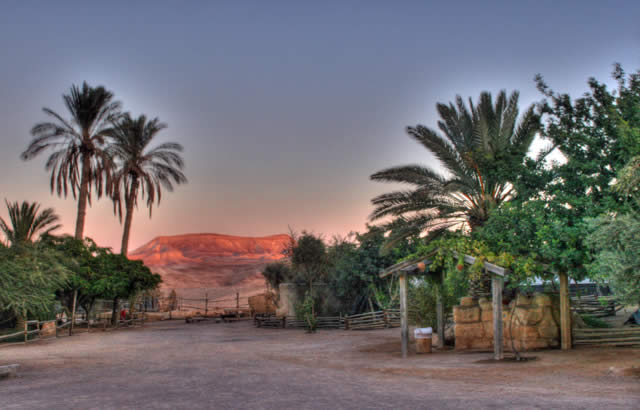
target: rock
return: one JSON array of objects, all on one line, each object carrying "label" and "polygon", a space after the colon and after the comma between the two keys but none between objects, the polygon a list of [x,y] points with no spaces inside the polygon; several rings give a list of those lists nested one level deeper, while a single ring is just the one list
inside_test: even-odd
[{"label": "rock", "polygon": [[535,293],[533,299],[533,304],[540,306],[538,307],[542,307],[551,306],[552,304],[551,297],[548,295],[539,293]]},{"label": "rock", "polygon": [[480,308],[476,306],[477,307],[470,307],[456,306],[453,308],[454,320],[455,324],[462,323],[460,324],[479,322],[480,320]]}]

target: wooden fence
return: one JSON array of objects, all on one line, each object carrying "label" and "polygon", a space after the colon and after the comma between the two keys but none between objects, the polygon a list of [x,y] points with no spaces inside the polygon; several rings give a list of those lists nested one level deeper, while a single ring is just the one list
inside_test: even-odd
[{"label": "wooden fence", "polygon": [[598,317],[615,316],[617,311],[624,307],[616,304],[616,300],[610,296],[585,295],[587,296],[571,297],[571,307],[573,311],[579,314],[585,314],[594,317]]},{"label": "wooden fence", "polygon": [[[400,326],[400,312],[397,308],[374,312],[370,312],[349,316],[322,316],[316,317],[317,323],[317,327],[321,329],[334,329],[357,330],[373,329],[395,327]],[[274,328],[303,328],[307,327],[307,323],[303,320],[298,319],[292,316],[283,317],[269,316],[256,316],[254,320],[257,327]]]},{"label": "wooden fence", "polygon": [[626,328],[612,328],[590,329],[573,329],[573,345],[613,345],[617,346],[630,345],[640,345],[640,327],[630,327]]},{"label": "wooden fence", "polygon": [[[55,328],[55,332],[52,336],[59,337],[65,334],[72,335],[71,322],[68,318],[65,322],[59,324],[54,320],[43,321],[33,320],[24,321],[24,329],[10,334],[0,335],[0,347],[4,341],[24,337],[24,343],[40,340],[45,336],[43,331],[46,324],[54,323]],[[106,330],[111,319],[94,320],[76,319],[73,326],[85,326],[89,333],[92,327]],[[116,327],[124,327],[143,326],[145,321],[144,312],[135,312],[130,319],[117,321]]]}]

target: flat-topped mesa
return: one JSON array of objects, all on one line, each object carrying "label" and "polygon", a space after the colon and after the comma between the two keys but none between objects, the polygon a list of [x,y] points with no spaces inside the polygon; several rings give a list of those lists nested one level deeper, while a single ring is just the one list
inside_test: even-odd
[{"label": "flat-topped mesa", "polygon": [[129,254],[130,259],[141,259],[148,265],[162,265],[197,260],[206,260],[213,257],[238,257],[246,259],[281,259],[283,251],[290,240],[289,235],[281,234],[262,237],[245,237],[211,233],[198,233],[169,236],[163,236],[157,237]]},{"label": "flat-topped mesa", "polygon": [[283,258],[283,251],[290,242],[290,235],[280,234],[261,237],[247,237],[210,233],[197,233],[171,236],[159,236],[129,254],[129,258],[143,261],[153,272],[161,275],[163,279],[162,287],[166,292],[171,289],[232,287],[242,293],[248,292],[252,293],[264,290],[265,284],[264,279],[260,273],[266,264]]}]

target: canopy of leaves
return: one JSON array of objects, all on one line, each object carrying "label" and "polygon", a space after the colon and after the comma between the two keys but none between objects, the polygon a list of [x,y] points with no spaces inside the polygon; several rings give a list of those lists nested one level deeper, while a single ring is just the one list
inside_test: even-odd
[{"label": "canopy of leaves", "polygon": [[617,217],[605,216],[589,221],[593,233],[587,238],[587,242],[595,252],[594,260],[588,267],[594,277],[608,280],[616,295],[623,301],[633,305],[640,304],[640,219],[635,215],[623,215]]},{"label": "canopy of leaves", "polygon": [[53,250],[40,244],[23,244],[9,248],[0,245],[0,312],[8,313],[15,316],[38,317],[51,314],[55,303],[55,291],[65,286],[68,272],[59,262],[59,255]]},{"label": "canopy of leaves", "polygon": [[65,266],[70,273],[68,277],[68,285],[59,292],[67,307],[71,305],[73,292],[77,289],[78,304],[89,311],[96,299],[100,298],[104,299],[127,298],[141,291],[154,289],[161,281],[161,276],[152,273],[141,261],[131,260],[122,255],[112,253],[110,249],[97,246],[94,241],[88,238],[79,240],[69,236],[57,237],[50,236],[43,240],[48,246],[57,251],[60,256],[59,262]]},{"label": "canopy of leaves", "polygon": [[328,250],[330,264],[329,285],[333,293],[342,305],[342,311],[349,313],[359,313],[369,308],[369,300],[379,308],[383,308],[382,304],[387,304],[393,300],[396,289],[391,283],[391,278],[379,279],[379,273],[386,268],[394,264],[400,259],[415,251],[418,241],[418,237],[406,238],[398,241],[383,253],[382,250],[386,242],[384,229],[380,227],[368,226],[368,231],[363,234],[357,233],[352,241],[341,239],[334,240]]},{"label": "canopy of leaves", "polygon": [[628,198],[612,189],[618,172],[640,151],[640,72],[627,76],[619,65],[615,67],[614,77],[618,82],[618,89],[613,91],[594,79],[589,80],[590,91],[574,101],[568,94],[561,94],[551,91],[541,77],[537,78],[538,89],[547,97],[540,104],[544,117],[543,135],[551,144],[549,151],[556,149],[565,157],[563,162],[547,163],[544,154],[535,161],[528,161],[528,167],[515,184],[520,195],[511,206],[504,206],[494,212],[479,234],[481,239],[493,249],[502,249],[515,255],[530,256],[547,265],[550,271],[565,272],[575,279],[582,279],[590,273],[586,268],[592,255],[585,241],[590,231],[586,219],[613,212],[627,213],[634,205]]}]

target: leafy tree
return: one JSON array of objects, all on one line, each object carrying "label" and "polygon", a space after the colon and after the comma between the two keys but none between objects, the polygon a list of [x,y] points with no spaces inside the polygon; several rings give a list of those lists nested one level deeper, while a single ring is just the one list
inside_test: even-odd
[{"label": "leafy tree", "polygon": [[78,201],[75,236],[80,240],[83,236],[87,204],[91,202],[92,190],[95,186],[97,196],[101,197],[106,181],[108,189],[109,169],[112,163],[104,151],[106,132],[112,121],[119,115],[120,103],[113,100],[113,94],[101,86],[94,88],[84,82],[81,87],[72,86],[69,94],[63,95],[63,101],[72,119],[67,120],[49,108],[42,108],[45,114],[53,118],[53,122],[44,122],[36,124],[31,131],[34,138],[28,147],[21,155],[22,159],[29,160],[46,150],[53,150],[46,163],[46,170],[51,172],[50,185],[51,191],[66,197],[69,190]]},{"label": "leafy tree", "polygon": [[307,232],[303,232],[301,236],[297,239],[296,243],[292,250],[291,261],[293,269],[296,273],[309,287],[309,292],[313,297],[313,283],[322,279],[326,276],[328,272],[329,262],[326,247],[322,239]]},{"label": "leafy tree", "polygon": [[65,286],[68,273],[65,268],[58,263],[59,256],[53,251],[39,244],[24,243],[10,248],[0,245],[0,311],[16,317],[51,316],[55,302],[55,291]]},{"label": "leafy tree", "polygon": [[68,285],[59,291],[59,295],[64,304],[70,309],[72,304],[74,292],[77,292],[77,303],[84,308],[86,312],[91,312],[96,299],[109,299],[114,301],[114,313],[113,317],[117,318],[117,304],[119,299],[126,299],[142,291],[156,288],[161,281],[160,276],[152,273],[141,261],[128,260],[125,256],[113,254],[110,249],[97,246],[94,241],[89,238],[79,240],[69,236],[57,237],[49,236],[43,241],[52,249],[56,250],[61,256],[60,261],[71,273],[68,277]]},{"label": "leafy tree", "polygon": [[539,118],[531,105],[518,122],[518,92],[513,92],[508,98],[505,91],[500,91],[494,104],[490,93],[482,92],[476,105],[469,99],[469,106],[458,96],[455,104],[436,104],[441,120],[437,124],[441,132],[421,125],[407,128],[407,132],[439,160],[446,173],[440,173],[432,168],[419,165],[403,165],[379,171],[371,176],[371,180],[407,184],[413,188],[406,190],[400,190],[380,195],[372,200],[375,207],[370,219],[376,220],[390,216],[394,219],[385,225],[385,229],[391,231],[391,240],[427,232],[434,235],[456,227],[464,227],[473,230],[482,225],[488,219],[490,211],[516,195],[512,183],[525,158],[536,133],[539,129]]},{"label": "leafy tree", "polygon": [[564,157],[564,161],[550,163],[541,160],[529,162],[524,177],[517,181],[517,190],[522,193],[512,204],[496,210],[478,236],[494,249],[501,249],[516,255],[530,255],[547,266],[547,272],[565,273],[577,281],[588,275],[587,265],[592,258],[592,251],[585,241],[591,229],[586,220],[604,214],[629,212],[634,204],[612,189],[617,174],[640,149],[640,72],[627,77],[620,66],[616,65],[613,76],[618,82],[618,89],[613,92],[593,78],[589,80],[590,92],[574,101],[569,95],[552,92],[539,75],[536,80],[539,90],[547,97],[540,104],[545,119],[542,134],[551,144],[549,151],[558,150]]},{"label": "leafy tree", "polygon": [[40,211],[40,206],[37,202],[31,203],[24,201],[20,204],[18,202],[10,203],[5,200],[9,216],[9,223],[0,217],[0,228],[5,235],[9,244],[14,245],[22,244],[33,241],[37,235],[46,235],[59,228],[61,225],[57,224],[59,217],[51,207]]},{"label": "leafy tree", "polygon": [[278,261],[267,264],[263,270],[262,273],[267,283],[271,289],[277,290],[281,282],[282,283],[291,280],[293,276],[290,266],[284,262]]},{"label": "leafy tree", "polygon": [[368,226],[367,232],[354,234],[353,240],[336,238],[328,249],[328,255],[330,262],[329,284],[332,291],[340,302],[345,312],[359,313],[369,308],[369,301],[380,309],[389,295],[393,295],[394,286],[389,293],[391,279],[379,279],[379,273],[386,268],[396,263],[401,259],[414,252],[419,241],[417,237],[408,238],[399,240],[385,252],[381,252],[386,242],[384,228],[375,226]]},{"label": "leafy tree", "polygon": [[114,203],[114,209],[122,220],[122,202],[124,198],[125,210],[124,228],[120,254],[127,255],[129,238],[134,209],[137,205],[138,197],[145,199],[151,217],[154,202],[160,204],[162,188],[173,192],[173,184],[179,184],[188,182],[182,171],[184,164],[183,160],[179,153],[184,149],[180,144],[170,142],[161,144],[153,148],[148,147],[158,133],[168,127],[157,118],[149,120],[143,115],[135,119],[126,113],[109,132],[113,142],[109,149],[110,155],[118,162],[118,167],[113,176],[113,182],[114,188],[112,196]]},{"label": "leafy tree", "polygon": [[587,237],[587,242],[596,253],[593,262],[589,265],[589,269],[594,277],[607,280],[620,300],[632,305],[640,304],[640,219],[635,215],[624,215],[615,217],[608,215],[591,220],[590,225],[593,232]]}]

